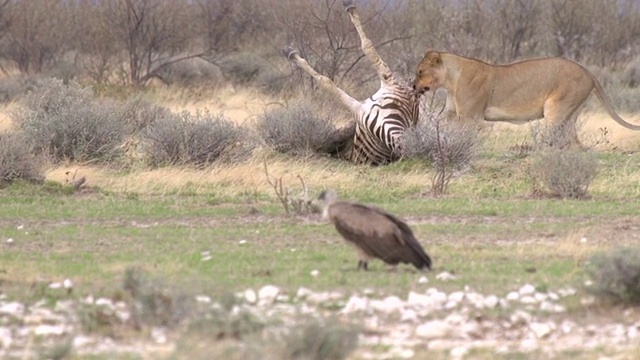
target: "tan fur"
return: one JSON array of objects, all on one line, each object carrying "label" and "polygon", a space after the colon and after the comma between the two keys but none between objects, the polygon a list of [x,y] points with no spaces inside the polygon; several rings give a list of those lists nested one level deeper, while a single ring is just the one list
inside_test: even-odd
[{"label": "tan fur", "polygon": [[414,84],[414,89],[422,92],[443,87],[447,90],[447,115],[449,119],[458,117],[463,121],[478,122],[483,119],[487,121],[502,121],[514,123],[523,123],[542,118],[546,119],[553,128],[564,128],[572,132],[572,143],[579,145],[575,130],[575,112],[585,101],[593,90],[610,117],[623,127],[633,130],[640,130],[640,126],[628,123],[615,112],[597,79],[586,69],[577,63],[561,58],[545,58],[528,60],[507,65],[492,65],[481,61],[444,52],[428,51],[419,65]]}]

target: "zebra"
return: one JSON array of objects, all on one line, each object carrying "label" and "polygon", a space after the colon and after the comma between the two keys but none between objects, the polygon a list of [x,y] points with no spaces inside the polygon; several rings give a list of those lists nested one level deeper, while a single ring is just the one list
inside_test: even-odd
[{"label": "zebra", "polygon": [[360,38],[362,51],[372,63],[379,77],[381,84],[379,90],[366,100],[358,101],[336,86],[332,80],[314,70],[295,48],[287,45],[282,51],[283,55],[314,79],[322,88],[335,96],[355,117],[355,131],[351,148],[348,152],[347,157],[351,162],[358,164],[384,165],[397,161],[401,156],[401,137],[405,130],[416,125],[419,118],[419,108],[422,92],[416,91],[407,83],[399,81],[395,78],[391,70],[378,54],[370,39],[366,36],[358,14],[352,0],[343,0],[343,5]]}]

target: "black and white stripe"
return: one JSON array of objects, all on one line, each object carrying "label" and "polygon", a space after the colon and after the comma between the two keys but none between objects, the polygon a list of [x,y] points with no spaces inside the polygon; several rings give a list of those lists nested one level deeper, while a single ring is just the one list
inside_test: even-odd
[{"label": "black and white stripe", "polygon": [[353,163],[379,165],[388,164],[399,159],[401,154],[400,143],[399,139],[406,129],[417,124],[419,116],[419,106],[421,93],[417,92],[408,84],[397,81],[387,64],[381,59],[372,43],[365,34],[361,23],[352,0],[343,0],[343,4],[360,37],[362,51],[371,62],[378,74],[381,84],[380,89],[372,96],[366,100],[361,102],[353,98],[339,88],[327,77],[316,72],[299,54],[295,49],[288,47],[282,50],[286,57],[304,71],[313,77],[322,88],[336,96],[355,116],[356,124],[353,146],[348,157]]}]

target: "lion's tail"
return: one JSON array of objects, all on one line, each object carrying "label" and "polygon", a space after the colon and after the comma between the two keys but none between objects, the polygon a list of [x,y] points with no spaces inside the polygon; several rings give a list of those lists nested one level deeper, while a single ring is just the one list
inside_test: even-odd
[{"label": "lion's tail", "polygon": [[595,93],[604,108],[610,117],[620,125],[626,128],[631,130],[640,131],[640,125],[635,125],[628,122],[621,118],[616,111],[612,108],[610,100],[605,93],[604,90],[598,80],[591,74],[592,78],[594,82]]}]

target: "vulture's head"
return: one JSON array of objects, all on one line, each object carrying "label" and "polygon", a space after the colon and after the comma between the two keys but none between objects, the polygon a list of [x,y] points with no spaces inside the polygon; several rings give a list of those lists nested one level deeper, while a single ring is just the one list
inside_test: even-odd
[{"label": "vulture's head", "polygon": [[333,189],[327,189],[323,191],[322,191],[318,197],[318,201],[319,200],[322,202],[323,212],[323,218],[327,219],[328,213],[328,208],[332,203],[336,201],[338,197],[337,192]]}]

